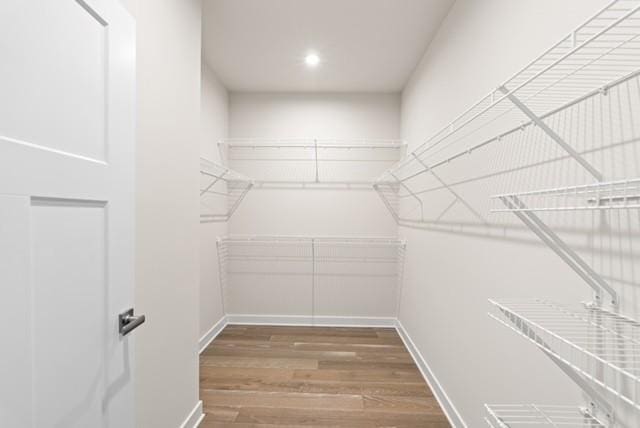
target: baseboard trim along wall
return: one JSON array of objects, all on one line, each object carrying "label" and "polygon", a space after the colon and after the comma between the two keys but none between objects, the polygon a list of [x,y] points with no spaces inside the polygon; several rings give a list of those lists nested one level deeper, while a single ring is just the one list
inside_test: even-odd
[{"label": "baseboard trim along wall", "polygon": [[403,342],[430,388],[447,417],[452,426],[456,428],[468,428],[466,424],[441,385],[431,369],[422,355],[399,320],[396,320],[395,327]]},{"label": "baseboard trim along wall", "polygon": [[[468,428],[431,369],[422,355],[399,320],[391,317],[348,317],[328,316],[274,315],[236,314],[229,314],[220,319],[199,341],[200,353],[214,340],[227,325],[237,324],[258,325],[308,326],[345,327],[384,327],[395,328],[426,382],[429,386],[452,426],[456,428]],[[180,428],[191,428],[186,423]],[[202,414],[202,402],[199,402],[200,412]]]},{"label": "baseboard trim along wall", "polygon": [[179,428],[197,428],[200,424],[204,418],[203,407],[203,401],[198,401],[196,405]]},{"label": "baseboard trim along wall", "polygon": [[391,317],[357,317],[323,316],[291,315],[265,315],[243,314],[230,314],[226,316],[227,324],[243,324],[266,325],[301,326],[351,327],[395,327],[396,319]]},{"label": "baseboard trim along wall", "polygon": [[227,325],[227,317],[223,316],[215,325],[211,327],[211,329],[200,338],[199,343],[199,353],[202,353]]}]

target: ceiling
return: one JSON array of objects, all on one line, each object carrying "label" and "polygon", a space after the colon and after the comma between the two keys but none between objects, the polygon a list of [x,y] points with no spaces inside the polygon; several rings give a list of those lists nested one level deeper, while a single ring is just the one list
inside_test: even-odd
[{"label": "ceiling", "polygon": [[[230,91],[311,91],[396,92],[402,89],[449,9],[456,0],[205,0],[203,14],[203,54],[206,62],[216,73]],[[304,65],[304,56],[312,51],[320,55],[321,63],[315,69]]]}]

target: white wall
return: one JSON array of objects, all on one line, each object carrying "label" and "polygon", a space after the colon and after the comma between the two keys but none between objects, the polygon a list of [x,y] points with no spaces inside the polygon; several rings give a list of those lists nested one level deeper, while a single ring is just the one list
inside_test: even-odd
[{"label": "white wall", "polygon": [[136,312],[147,314],[147,323],[135,332],[136,346],[136,426],[140,428],[175,428],[181,425],[198,402],[198,279],[199,205],[198,192],[200,89],[200,39],[201,5],[199,0],[128,0],[123,1],[137,20],[137,147],[136,200],[137,204],[136,245]]},{"label": "white wall", "polygon": [[[199,333],[202,338],[224,316],[219,282],[216,243],[217,237],[227,235],[227,222],[200,222],[200,291],[199,295],[200,323]],[[220,158],[217,144],[219,140],[227,137],[228,129],[228,93],[213,71],[203,63],[202,68],[201,120],[200,150],[201,156],[219,163]]]},{"label": "white wall", "polygon": [[[237,138],[251,137],[268,138],[346,138],[398,139],[400,130],[400,99],[398,94],[264,94],[232,93],[230,97],[230,117],[229,136]],[[397,236],[397,226],[372,188],[340,189],[261,188],[257,185],[247,196],[229,222],[230,234],[303,235],[350,235]],[[259,301],[260,314],[308,315],[310,309],[308,296],[312,289],[304,286],[308,278],[294,277],[298,284],[280,296],[276,305],[268,305],[270,295],[287,281],[291,282],[292,276],[263,275],[260,280],[261,288],[247,284],[244,290],[253,295],[243,294],[242,281],[255,278],[244,274],[235,283],[238,289],[234,295],[238,301]],[[395,311],[395,305],[382,305],[374,299],[368,303],[362,298],[358,307],[343,302],[357,301],[358,285],[354,278],[350,284],[345,278],[333,278],[334,284],[322,284],[316,292],[316,315],[371,316],[388,316]],[[237,313],[246,313],[246,305],[236,305]],[[275,268],[288,268],[281,261]],[[298,256],[309,253],[304,249],[300,249]],[[244,173],[252,177],[251,167]],[[290,164],[273,167],[291,168]],[[285,153],[291,149],[280,149]],[[229,307],[231,314],[235,307]]]},{"label": "white wall", "polygon": [[217,143],[228,136],[229,108],[229,95],[226,88],[221,82],[213,70],[203,62],[201,69],[201,139],[200,137],[201,156],[218,163],[220,162],[220,158]]},{"label": "white wall", "polygon": [[400,100],[399,94],[334,93],[239,93],[231,93],[229,132],[231,138],[250,137],[292,137],[303,138],[307,137],[328,138],[375,138],[390,139],[399,138]]},{"label": "white wall", "polygon": [[[257,137],[262,138],[346,138],[399,139],[400,130],[400,100],[398,94],[316,94],[266,94],[232,93],[230,99],[229,136],[233,138]],[[255,189],[249,193],[230,221],[230,233],[241,234],[360,235],[395,236],[398,229],[373,190],[307,190]]]},{"label": "white wall", "polygon": [[[482,233],[474,234],[463,227],[446,231],[424,230],[401,227],[400,234],[408,240],[406,269],[400,320],[408,331],[469,427],[483,426],[483,403],[537,403],[580,404],[581,398],[575,385],[534,347],[487,316],[489,297],[546,297],[569,303],[589,299],[590,293],[586,285],[547,248],[538,243],[532,235],[524,241]],[[606,4],[607,0],[526,0],[515,2],[508,0],[458,0],[452,9],[404,91],[402,99],[402,136],[414,148],[487,93]],[[473,176],[474,168],[469,159],[468,175]]]}]

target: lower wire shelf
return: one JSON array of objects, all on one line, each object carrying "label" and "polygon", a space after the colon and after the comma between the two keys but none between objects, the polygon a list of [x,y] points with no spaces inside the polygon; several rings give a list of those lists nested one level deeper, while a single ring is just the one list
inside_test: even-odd
[{"label": "lower wire shelf", "polygon": [[596,307],[570,308],[542,299],[490,300],[501,315],[488,314],[493,318],[529,340],[546,353],[562,362],[583,377],[628,404],[640,410],[640,323]]},{"label": "lower wire shelf", "polygon": [[586,409],[570,406],[545,405],[527,404],[515,404],[513,405],[485,405],[488,415],[486,421],[489,427],[494,428],[508,428],[525,427],[529,428],[544,427],[591,428],[605,428],[606,426],[596,418],[587,412]]}]

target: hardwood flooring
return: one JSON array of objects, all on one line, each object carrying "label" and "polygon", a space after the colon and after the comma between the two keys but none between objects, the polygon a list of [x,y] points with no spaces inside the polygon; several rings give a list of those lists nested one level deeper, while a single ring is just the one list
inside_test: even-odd
[{"label": "hardwood flooring", "polygon": [[200,393],[206,416],[200,428],[224,428],[341,427],[348,428],[375,427],[411,427],[440,428],[451,427],[395,330],[383,328],[346,328],[249,326],[233,325],[226,328],[200,356]]}]

